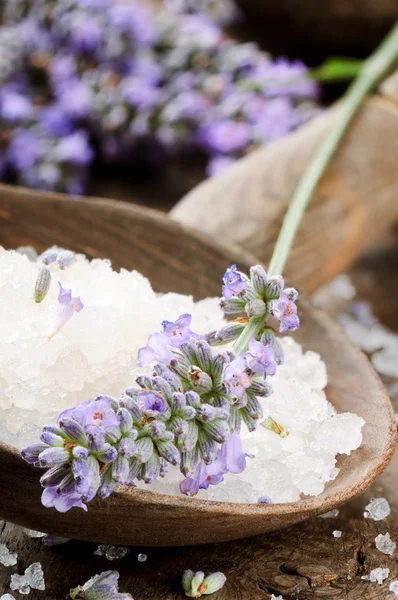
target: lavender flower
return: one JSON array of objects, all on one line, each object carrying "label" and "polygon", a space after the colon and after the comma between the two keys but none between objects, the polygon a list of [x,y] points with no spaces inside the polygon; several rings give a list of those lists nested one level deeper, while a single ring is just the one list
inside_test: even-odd
[{"label": "lavender flower", "polygon": [[245,358],[246,366],[254,373],[264,373],[264,377],[275,375],[276,371],[276,365],[274,357],[274,349],[270,346],[265,345],[261,342],[257,342],[254,338],[251,338],[248,351],[242,356]]},{"label": "lavender flower", "polygon": [[221,572],[215,572],[205,577],[205,575],[202,571],[194,572],[190,570],[185,570],[182,579],[182,584],[186,597],[199,598],[203,595],[209,595],[214,593],[222,588],[226,581],[225,575]]},{"label": "lavender flower", "polygon": [[241,356],[225,366],[223,374],[223,383],[229,393],[233,396],[240,398],[245,394],[246,389],[250,387],[252,381],[249,375],[246,371],[246,362]]},{"label": "lavender flower", "polygon": [[228,299],[235,295],[240,294],[246,287],[246,282],[242,274],[238,272],[235,263],[225,272],[223,279],[224,284],[222,289],[222,293],[224,298]]},{"label": "lavender flower", "polygon": [[274,317],[280,321],[280,333],[283,333],[287,331],[297,329],[299,325],[299,319],[297,313],[297,307],[292,299],[291,301],[283,291],[277,300],[273,300],[271,303],[271,311]]},{"label": "lavender flower", "polygon": [[128,593],[122,593],[118,591],[118,585],[119,573],[116,571],[107,571],[93,577],[83,585],[70,590],[67,600],[132,600],[132,596]]},{"label": "lavender flower", "polygon": [[48,337],[49,340],[53,338],[56,333],[62,328],[73,315],[76,312],[80,312],[84,307],[84,306],[79,297],[72,298],[72,290],[65,290],[60,282],[58,284],[58,296],[57,296],[59,305],[57,313],[53,322],[51,332]]}]

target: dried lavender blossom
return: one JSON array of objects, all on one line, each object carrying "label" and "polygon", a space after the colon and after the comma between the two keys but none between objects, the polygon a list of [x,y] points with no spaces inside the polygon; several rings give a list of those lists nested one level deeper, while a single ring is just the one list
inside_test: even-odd
[{"label": "dried lavender blossom", "polygon": [[[268,277],[263,267],[252,267],[250,279],[238,271],[234,265],[224,274],[223,301],[241,300],[244,304],[256,300],[263,302],[265,308],[262,327],[249,341],[247,350],[238,356],[231,350],[215,354],[207,340],[214,342],[214,335],[199,335],[191,330],[191,315],[183,314],[175,321],[162,321],[163,331],[149,335],[148,345],[139,351],[138,356],[141,366],[156,360],[152,376],[141,375],[136,378],[137,387],[126,389],[119,399],[103,396],[84,402],[59,414],[57,425],[43,427],[40,442],[22,449],[22,457],[29,463],[47,469],[40,481],[43,487],[42,503],[63,513],[74,507],[84,508],[97,495],[107,498],[118,484],[133,485],[140,480],[150,484],[166,474],[168,464],[179,467],[184,478],[180,485],[180,492],[191,496],[223,481],[225,473],[240,473],[246,468],[246,459],[252,457],[243,451],[240,430],[242,422],[253,432],[263,414],[259,398],[269,396],[273,390],[265,379],[275,374],[277,366],[283,362],[283,353],[273,332],[269,326],[268,319],[275,319],[284,324],[285,312],[274,311],[272,303],[281,299],[294,305],[298,293],[289,287],[284,290],[283,278]],[[60,285],[59,295],[69,318],[81,303]],[[282,436],[287,434],[283,428],[271,420],[270,429]],[[294,327],[298,327],[297,308],[291,311],[295,318]],[[247,318],[243,327],[251,327],[251,319]],[[67,321],[60,315],[59,324]]]},{"label": "dried lavender blossom", "polygon": [[103,3],[62,0],[19,1],[7,0],[0,7],[0,121],[6,133],[0,153],[0,178],[47,191],[55,189],[74,195],[83,194],[90,179],[90,168],[94,160],[125,165],[145,161],[151,165],[177,153],[199,150],[208,157],[208,174],[218,172],[252,149],[275,140],[296,128],[318,111],[316,104],[317,88],[302,63],[280,59],[273,61],[253,43],[241,44],[226,37],[221,26],[231,21],[236,13],[230,0],[168,0],[166,9],[154,14],[142,3]]},{"label": "dried lavender blossom", "polygon": [[93,577],[83,585],[70,590],[67,600],[132,600],[132,596],[127,593],[122,593],[118,591],[118,585],[119,573],[116,571],[107,571]]}]

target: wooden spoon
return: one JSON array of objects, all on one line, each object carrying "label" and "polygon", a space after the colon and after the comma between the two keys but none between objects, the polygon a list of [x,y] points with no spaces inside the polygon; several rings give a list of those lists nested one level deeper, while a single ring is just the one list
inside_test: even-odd
[{"label": "wooden spoon", "polygon": [[[329,377],[328,397],[339,412],[352,411],[365,418],[362,446],[350,456],[338,459],[339,475],[319,496],[293,503],[267,505],[234,504],[163,495],[144,490],[120,487],[107,501],[97,500],[91,503],[87,513],[75,508],[64,515],[43,507],[40,502],[39,471],[25,464],[16,449],[0,443],[0,518],[34,529],[76,539],[117,544],[154,546],[199,544],[245,537],[285,527],[330,510],[362,492],[370,485],[387,465],[394,450],[396,427],[391,405],[379,380],[366,358],[347,340],[341,330],[322,312],[314,309],[304,298],[299,304],[302,323],[297,338],[305,347],[320,353],[327,364]],[[116,267],[135,268],[150,278],[156,290],[191,293],[197,298],[219,294],[221,276],[227,265],[237,261],[245,270],[256,260],[248,254],[224,247],[197,233],[170,221],[159,213],[118,202],[100,200],[72,202],[56,195],[42,196],[22,189],[0,186],[0,244],[10,248],[29,243],[39,250],[56,243],[98,257],[110,257]]]}]

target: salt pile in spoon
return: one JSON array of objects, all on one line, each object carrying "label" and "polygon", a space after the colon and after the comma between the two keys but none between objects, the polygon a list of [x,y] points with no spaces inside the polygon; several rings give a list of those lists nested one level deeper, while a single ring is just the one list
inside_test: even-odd
[{"label": "salt pile in spoon", "polygon": [[[41,426],[54,421],[59,412],[99,393],[117,396],[133,382],[138,371],[136,360],[137,350],[145,344],[149,334],[157,330],[162,319],[174,319],[186,312],[193,314],[193,329],[202,333],[219,326],[223,318],[216,298],[194,303],[191,297],[171,293],[160,296],[154,293],[147,279],[135,272],[113,272],[108,260],[89,261],[79,254],[71,266],[64,270],[51,264],[53,283],[45,300],[38,306],[32,299],[39,263],[29,262],[27,257],[0,249],[0,291],[1,305],[0,324],[2,335],[0,341],[0,439],[19,447],[34,440]],[[268,430],[262,424],[254,434],[244,430],[242,436],[245,451],[257,457],[248,460],[246,470],[238,476],[227,474],[225,482],[200,493],[199,497],[240,502],[257,502],[261,496],[269,496],[273,503],[298,500],[301,494],[315,495],[321,493],[326,482],[337,477],[336,454],[349,453],[360,445],[363,420],[354,414],[336,415],[323,390],[326,384],[326,369],[319,356],[311,352],[303,353],[301,347],[290,338],[282,339],[286,362],[272,379],[274,394],[262,400]],[[49,330],[57,305],[57,279],[84,302],[84,310],[74,316],[52,340],[48,341]],[[172,467],[168,476],[150,486],[151,491],[179,495],[180,472]],[[283,428],[277,434],[272,428],[274,422]]]}]

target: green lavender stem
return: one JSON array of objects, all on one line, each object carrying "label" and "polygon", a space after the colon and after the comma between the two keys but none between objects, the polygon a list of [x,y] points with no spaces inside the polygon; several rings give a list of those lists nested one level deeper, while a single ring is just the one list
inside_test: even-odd
[{"label": "green lavender stem", "polygon": [[[340,102],[335,119],[328,134],[321,144],[300,181],[294,193],[275,246],[268,270],[269,274],[282,274],[298,228],[300,224],[307,206],[317,185],[339,144],[352,118],[367,94],[398,60],[398,22],[378,48],[364,63],[359,75],[350,86]],[[263,326],[263,320],[258,318],[252,318],[234,345],[234,351],[238,354],[242,354],[247,348],[249,340],[253,337],[257,338]]]},{"label": "green lavender stem", "polygon": [[317,185],[356,111],[368,93],[375,85],[398,60],[398,22],[378,48],[365,62],[358,76],[350,86],[340,102],[335,119],[328,134],[321,144],[300,181],[294,193],[275,246],[269,267],[269,274],[282,274],[297,231],[307,206]]}]

